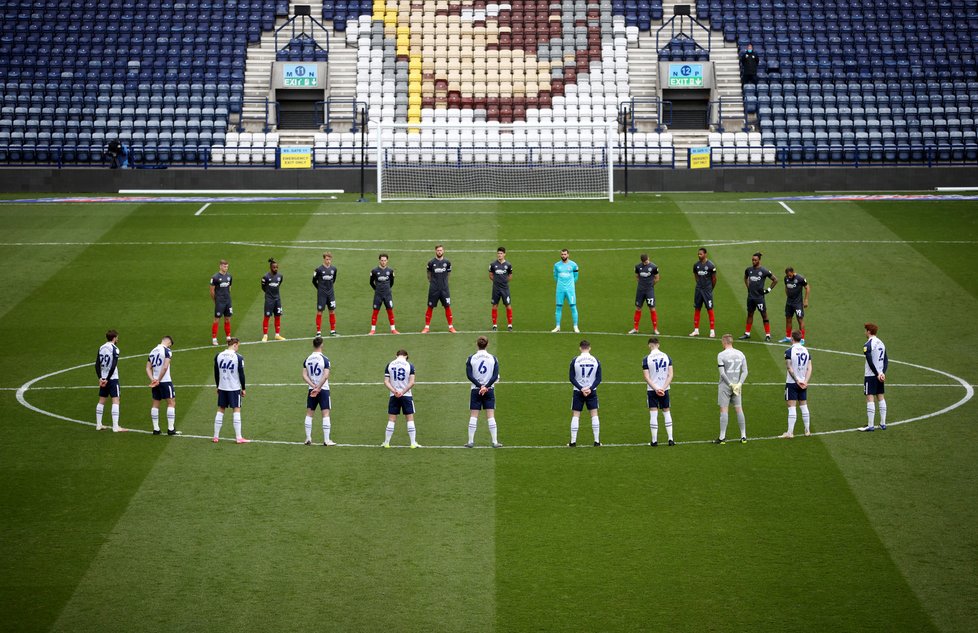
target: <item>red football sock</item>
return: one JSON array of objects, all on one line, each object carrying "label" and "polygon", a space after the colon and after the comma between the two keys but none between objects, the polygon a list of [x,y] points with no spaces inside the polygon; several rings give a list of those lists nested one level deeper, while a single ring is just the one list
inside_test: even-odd
[{"label": "red football sock", "polygon": [[751,333],[752,325],[751,323],[747,323],[745,326],[745,332],[746,334],[750,334]]},{"label": "red football sock", "polygon": [[445,307],[445,312],[448,325],[451,326],[453,325],[453,316],[451,308],[448,306]]},{"label": "red football sock", "polygon": [[802,339],[805,339],[806,337],[806,333],[805,329],[802,329],[800,330]]},{"label": "red football sock", "polygon": [[425,314],[425,326],[430,326],[431,319],[432,317],[433,311],[432,307],[428,307]]},{"label": "red football sock", "polygon": [[507,319],[508,325],[512,325],[513,317],[513,312],[511,306],[507,306],[506,309]]},{"label": "red football sock", "polygon": [[766,322],[763,324],[764,326],[765,335],[770,336],[771,329],[770,324],[769,322]]},{"label": "red football sock", "polygon": [[658,319],[657,312],[654,308],[651,311],[651,318],[653,326],[653,329],[658,329]]},{"label": "red football sock", "polygon": [[790,338],[792,332],[790,324],[789,326],[786,326],[786,335],[785,333],[786,338]]},{"label": "red football sock", "polygon": [[498,308],[495,306],[493,306],[491,312],[492,322],[493,326],[497,324],[498,312]]},{"label": "red football sock", "polygon": [[230,337],[231,335],[231,325],[229,320],[225,320],[224,323],[224,330],[226,337]]},{"label": "red football sock", "polygon": [[322,328],[322,315],[321,313],[317,313],[316,318],[316,326],[317,332],[320,332]]},{"label": "red football sock", "polygon": [[636,331],[639,327],[641,318],[641,309],[636,309],[633,316],[634,328]]},{"label": "red football sock", "polygon": [[278,335],[280,334],[281,324],[281,317],[279,316],[275,316],[274,318],[274,322],[275,334]]},{"label": "red football sock", "polygon": [[336,327],[336,321],[335,314],[331,312],[329,314],[330,331],[335,331]]},{"label": "red football sock", "polygon": [[263,319],[263,334],[267,335],[268,331],[269,319],[266,315]]},{"label": "red football sock", "polygon": [[699,327],[701,312],[700,310],[695,310],[694,313],[694,329],[698,329]]},{"label": "red football sock", "polygon": [[216,339],[219,327],[218,321],[214,321],[213,325],[212,326],[212,338]]},{"label": "red football sock", "polygon": [[714,312],[711,308],[709,311],[708,309],[708,315],[710,324],[710,328],[711,330],[715,329],[715,317]]},{"label": "red football sock", "polygon": [[393,309],[387,309],[387,313],[389,320],[390,325],[393,326],[395,325],[395,318]]},{"label": "red football sock", "polygon": [[374,309],[372,313],[371,325],[376,326],[378,318],[379,311],[378,309]]}]

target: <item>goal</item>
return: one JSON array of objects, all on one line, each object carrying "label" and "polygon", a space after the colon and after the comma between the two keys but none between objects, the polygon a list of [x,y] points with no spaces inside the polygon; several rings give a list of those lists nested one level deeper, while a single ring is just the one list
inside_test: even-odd
[{"label": "goal", "polygon": [[375,123],[377,155],[377,202],[423,200],[516,200],[597,199],[613,201],[614,151],[618,133],[614,124],[504,124],[489,123]]}]

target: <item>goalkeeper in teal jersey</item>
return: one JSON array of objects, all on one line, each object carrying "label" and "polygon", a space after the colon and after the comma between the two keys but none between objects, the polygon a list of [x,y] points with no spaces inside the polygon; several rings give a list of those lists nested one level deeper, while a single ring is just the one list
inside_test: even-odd
[{"label": "goalkeeper in teal jersey", "polygon": [[563,304],[566,299],[571,309],[574,331],[579,333],[578,324],[578,312],[576,302],[576,293],[575,286],[579,273],[578,265],[573,261],[569,259],[569,253],[567,249],[562,249],[560,253],[561,260],[554,264],[553,273],[556,284],[556,307],[555,316],[556,326],[551,332],[560,332],[560,328]]}]

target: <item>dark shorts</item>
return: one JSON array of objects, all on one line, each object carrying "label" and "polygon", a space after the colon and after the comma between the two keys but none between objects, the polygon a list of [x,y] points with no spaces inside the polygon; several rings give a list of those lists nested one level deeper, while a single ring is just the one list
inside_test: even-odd
[{"label": "dark shorts", "polygon": [[785,308],[785,317],[787,318],[796,317],[800,319],[804,318],[804,310],[802,305],[795,305],[787,304]]},{"label": "dark shorts", "polygon": [[218,402],[217,406],[220,408],[240,408],[241,404],[241,391],[230,391],[218,390]]},{"label": "dark shorts", "polygon": [[598,397],[595,389],[586,398],[581,391],[575,389],[573,392],[572,407],[572,411],[577,412],[583,411],[585,407],[590,411],[598,409]]},{"label": "dark shorts", "polygon": [[449,307],[451,302],[449,290],[433,290],[429,289],[427,304],[430,307],[434,307],[440,302],[445,307]]},{"label": "dark shorts", "polygon": [[116,398],[120,397],[120,385],[118,379],[110,379],[105,387],[99,387],[99,397],[107,397]]},{"label": "dark shorts", "polygon": [[807,401],[807,389],[802,389],[795,383],[786,383],[785,390],[785,401]]},{"label": "dark shorts", "polygon": [[655,301],[654,290],[636,290],[635,306],[640,307],[643,303],[647,305],[651,308],[655,308]]},{"label": "dark shorts", "polygon": [[309,395],[307,395],[307,409],[314,410],[318,407],[324,411],[330,410],[330,391],[327,389],[319,392],[318,396],[311,396],[311,390],[309,390]]},{"label": "dark shorts", "polygon": [[497,305],[501,302],[507,306],[511,305],[511,299],[508,288],[504,289],[493,287],[492,291],[491,300],[492,305]]},{"label": "dark shorts", "polygon": [[215,318],[225,317],[226,318],[230,318],[233,314],[233,309],[231,303],[225,303],[219,302],[215,304],[215,310],[214,312]]},{"label": "dark shorts", "polygon": [[669,390],[666,390],[663,396],[659,396],[655,391],[648,390],[647,395],[648,409],[670,409],[670,394]]},{"label": "dark shorts", "polygon": [[175,398],[175,390],[172,382],[163,382],[154,387],[151,388],[152,394],[152,400],[159,401]]},{"label": "dark shorts", "polygon": [[282,316],[282,304],[281,299],[268,299],[266,298],[264,306],[264,314],[266,317],[275,316]]},{"label": "dark shorts", "polygon": [[320,312],[327,310],[333,311],[336,307],[335,294],[331,292],[329,293],[319,293],[317,301],[317,311]]},{"label": "dark shorts", "polygon": [[412,396],[404,396],[398,397],[394,396],[390,396],[388,407],[388,411],[389,415],[396,415],[400,413],[407,415],[414,414],[415,412],[415,408]]},{"label": "dark shorts", "polygon": [[864,395],[883,395],[885,392],[885,384],[879,381],[877,377],[873,376],[864,377]]},{"label": "dark shorts", "polygon": [[393,309],[393,304],[392,295],[390,294],[383,295],[375,293],[373,300],[373,309],[378,310],[382,305],[388,309]]},{"label": "dark shorts", "polygon": [[494,389],[490,388],[484,395],[480,395],[478,389],[470,389],[470,410],[495,409],[495,394]]},{"label": "dark shorts", "polygon": [[766,318],[767,309],[766,308],[766,300],[762,297],[760,298],[748,296],[747,303],[747,314],[750,315],[756,310],[761,312],[762,316]]},{"label": "dark shorts", "polygon": [[694,293],[694,309],[699,310],[705,305],[708,310],[713,310],[713,294],[712,289],[708,291],[706,290],[696,289]]}]

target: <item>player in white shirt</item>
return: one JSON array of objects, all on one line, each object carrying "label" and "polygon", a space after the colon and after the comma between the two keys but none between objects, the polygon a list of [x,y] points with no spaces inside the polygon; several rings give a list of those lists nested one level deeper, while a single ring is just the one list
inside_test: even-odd
[{"label": "player in white shirt", "polygon": [[572,403],[571,436],[568,446],[576,448],[579,425],[579,418],[582,411],[586,406],[591,417],[594,445],[600,447],[600,425],[598,409],[598,397],[596,390],[601,381],[601,364],[590,352],[591,346],[587,340],[582,340],[579,345],[580,355],[570,362],[569,379],[574,387]]},{"label": "player in white shirt", "polygon": [[406,418],[409,438],[411,448],[419,448],[420,444],[416,443],[416,429],[414,421],[415,408],[413,399],[412,390],[415,383],[415,367],[408,361],[408,352],[403,349],[397,351],[396,358],[385,366],[384,383],[390,393],[388,408],[388,420],[384,442],[381,447],[390,448],[390,441],[394,432],[397,415],[403,411]]},{"label": "player in white shirt", "polygon": [[306,437],[304,445],[312,445],[312,417],[318,405],[321,411],[324,440],[323,445],[328,447],[337,445],[331,440],[330,397],[330,389],[328,380],[331,370],[330,362],[323,352],[323,340],[322,336],[316,336],[312,342],[314,350],[303,362],[303,379],[309,387],[304,425]]},{"label": "player in white shirt", "polygon": [[159,424],[159,410],[162,399],[167,401],[167,415],[168,435],[180,435],[179,431],[175,430],[175,391],[170,373],[171,363],[171,348],[173,344],[172,336],[164,336],[159,344],[150,352],[146,365],[146,373],[150,380],[150,386],[152,393],[151,420],[154,435],[161,435],[161,430]]},{"label": "player in white shirt", "polygon": [[785,351],[785,362],[787,371],[785,391],[785,398],[788,410],[788,423],[787,432],[779,437],[787,439],[792,438],[797,417],[796,403],[801,412],[805,435],[810,437],[810,414],[807,404],[807,390],[813,370],[811,354],[807,348],[801,343],[802,335],[800,329],[791,332],[792,347]]},{"label": "player in white shirt", "polygon": [[237,444],[243,444],[251,441],[242,437],[241,406],[242,399],[246,394],[246,384],[244,368],[244,359],[238,352],[240,342],[237,337],[231,337],[228,341],[228,348],[216,355],[214,365],[214,372],[218,398],[217,413],[215,418],[213,442],[218,442],[226,408],[231,408],[233,413],[233,424]]},{"label": "player in white shirt", "polygon": [[658,410],[662,409],[664,422],[667,433],[669,446],[674,446],[673,427],[670,406],[670,397],[669,388],[674,376],[673,364],[671,358],[659,349],[660,342],[657,336],[648,339],[649,353],[643,360],[642,365],[644,378],[647,385],[647,401],[650,414],[651,446],[658,447]]},{"label": "player in white shirt", "polygon": [[867,340],[863,348],[865,360],[864,375],[864,393],[866,400],[867,426],[859,427],[858,431],[874,431],[875,414],[878,406],[879,412],[879,430],[886,430],[886,423],[887,407],[884,395],[885,389],[886,372],[888,368],[888,358],[885,344],[876,336],[879,327],[873,323],[866,323],[864,327]]},{"label": "player in white shirt", "polygon": [[468,379],[473,385],[470,392],[470,415],[468,427],[468,442],[464,447],[472,449],[475,445],[475,436],[480,408],[486,410],[487,421],[493,447],[499,449],[502,445],[498,442],[496,421],[494,416],[495,404],[495,397],[494,386],[499,377],[499,364],[497,358],[487,351],[488,339],[481,335],[477,340],[477,352],[469,357],[466,362],[466,374]]},{"label": "player in white shirt", "polygon": [[733,336],[725,333],[722,337],[723,350],[718,355],[717,360],[719,371],[718,398],[718,404],[720,408],[720,435],[713,443],[720,444],[726,444],[726,432],[728,424],[728,410],[730,405],[734,405],[741,436],[741,443],[747,443],[746,430],[746,421],[742,406],[742,387],[748,375],[748,370],[746,358],[743,353],[733,347]]},{"label": "player in white shirt", "polygon": [[120,389],[118,363],[120,353],[117,346],[118,334],[116,330],[107,330],[106,335],[106,343],[99,347],[95,368],[98,379],[99,389],[99,398],[96,410],[96,431],[103,430],[102,420],[104,411],[104,405],[107,399],[111,397],[111,415],[113,432],[124,432],[128,430],[119,425],[120,405]]}]

